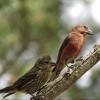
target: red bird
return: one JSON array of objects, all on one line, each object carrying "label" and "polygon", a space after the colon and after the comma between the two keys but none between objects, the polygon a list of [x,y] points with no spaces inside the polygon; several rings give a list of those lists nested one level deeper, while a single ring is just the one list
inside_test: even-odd
[{"label": "red bird", "polygon": [[59,51],[56,63],[56,68],[55,66],[53,77],[52,75],[51,80],[53,80],[58,76],[60,72],[64,67],[66,65],[69,63],[70,63],[77,57],[81,50],[84,43],[84,39],[86,34],[91,35],[92,35],[92,33],[87,26],[83,25],[78,25],[72,29],[70,33],[65,39],[62,44]]}]

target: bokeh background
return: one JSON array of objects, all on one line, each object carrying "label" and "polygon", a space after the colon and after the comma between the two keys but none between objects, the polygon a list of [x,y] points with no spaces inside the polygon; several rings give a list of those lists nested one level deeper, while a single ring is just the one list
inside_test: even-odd
[{"label": "bokeh background", "polygon": [[[78,24],[83,23],[89,26],[95,35],[93,36],[87,37],[86,40],[85,44],[81,53],[81,57],[83,54],[85,57],[89,54],[91,49],[94,44],[99,43],[100,43],[100,0],[0,0],[0,88],[2,88],[11,84],[19,77],[29,70],[34,64],[37,58],[44,55],[49,55],[52,57],[53,61],[56,61],[57,54],[61,44],[63,40],[67,35],[72,27]],[[77,82],[72,87],[57,98],[57,100],[100,100],[100,63],[96,65],[89,71]],[[25,94],[19,93],[16,94],[11,96],[5,99],[2,99],[3,94],[0,94],[0,100],[27,100],[30,96]]]}]

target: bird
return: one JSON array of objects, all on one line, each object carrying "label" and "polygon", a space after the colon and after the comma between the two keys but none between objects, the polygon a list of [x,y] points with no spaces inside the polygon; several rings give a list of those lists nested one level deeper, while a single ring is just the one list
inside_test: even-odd
[{"label": "bird", "polygon": [[28,94],[30,94],[32,97],[33,95],[37,90],[38,92],[40,88],[46,83],[49,78],[54,67],[53,68],[54,64],[51,60],[51,57],[49,56],[44,56],[40,58],[39,58],[33,67],[25,74],[21,77],[14,83],[10,86],[4,88],[0,90],[0,93],[6,93],[6,96],[5,94],[4,98],[17,92],[22,92]]},{"label": "bird", "polygon": [[71,29],[71,31],[68,35],[64,40],[59,50],[57,59],[56,63],[56,67],[54,68],[52,77],[51,77],[50,81],[52,81],[56,78],[57,78],[61,71],[65,66],[66,64],[68,67],[68,64],[74,61],[77,57],[79,54],[84,44],[85,38],[85,37],[88,33],[88,35],[93,35],[92,31],[85,25],[81,24],[78,25]]}]

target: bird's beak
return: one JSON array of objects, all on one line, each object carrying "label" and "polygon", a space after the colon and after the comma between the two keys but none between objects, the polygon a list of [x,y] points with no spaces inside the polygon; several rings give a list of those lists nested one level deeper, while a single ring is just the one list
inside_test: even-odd
[{"label": "bird's beak", "polygon": [[92,31],[89,29],[90,30],[86,31],[86,34],[90,35],[94,35]]}]

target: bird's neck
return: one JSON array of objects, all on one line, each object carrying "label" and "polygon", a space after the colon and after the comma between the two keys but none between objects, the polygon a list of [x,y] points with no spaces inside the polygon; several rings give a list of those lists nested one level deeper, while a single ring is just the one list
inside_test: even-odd
[{"label": "bird's neck", "polygon": [[84,35],[77,32],[71,32],[69,36],[69,37],[72,41],[72,43],[80,44],[81,42],[83,45],[84,39]]},{"label": "bird's neck", "polygon": [[72,31],[70,34],[72,36],[84,37],[84,34],[79,33],[81,32]]}]

